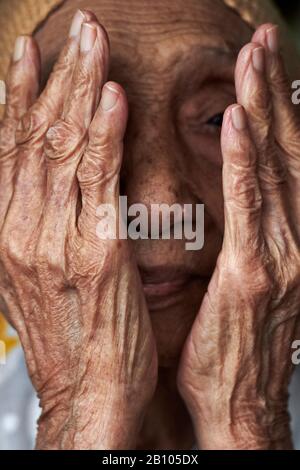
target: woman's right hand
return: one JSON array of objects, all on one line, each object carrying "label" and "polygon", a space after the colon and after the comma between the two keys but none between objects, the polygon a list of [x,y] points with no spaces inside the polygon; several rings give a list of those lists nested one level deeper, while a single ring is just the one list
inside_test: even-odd
[{"label": "woman's right hand", "polygon": [[118,210],[119,174],[123,150],[123,139],[127,118],[127,105],[124,90],[115,83],[106,83],[108,70],[109,50],[107,35],[91,12],[76,13],[67,43],[42,93],[37,98],[40,64],[38,48],[31,37],[19,38],[7,81],[7,103],[5,116],[0,128],[0,291],[8,318],[19,334],[31,379],[40,399],[42,413],[39,423],[37,448],[70,449],[133,448],[145,409],[154,392],[157,373],[157,357],[155,344],[138,272],[126,240],[100,240],[96,234],[97,219],[96,210],[100,204],[111,204]]}]

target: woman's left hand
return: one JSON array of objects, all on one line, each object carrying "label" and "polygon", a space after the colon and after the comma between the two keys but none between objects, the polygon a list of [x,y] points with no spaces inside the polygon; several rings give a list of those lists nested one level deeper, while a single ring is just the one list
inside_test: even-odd
[{"label": "woman's left hand", "polygon": [[199,446],[203,449],[282,449],[292,447],[287,407],[288,387],[293,369],[292,358],[292,342],[300,337],[300,160],[300,120],[291,101],[291,92],[278,48],[278,27],[268,24],[260,27],[238,57],[235,80],[238,105],[231,106],[225,113],[221,142],[223,157],[223,182],[225,225],[223,246],[206,295],[186,343],[179,368],[178,385],[193,418]]}]

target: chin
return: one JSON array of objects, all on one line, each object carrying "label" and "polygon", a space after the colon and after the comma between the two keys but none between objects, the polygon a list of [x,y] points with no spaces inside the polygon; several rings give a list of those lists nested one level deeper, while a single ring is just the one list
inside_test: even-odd
[{"label": "chin", "polygon": [[207,289],[209,280],[204,278],[196,278],[177,291],[169,295],[154,296],[146,292],[146,298],[147,302],[153,329],[157,345],[159,366],[165,368],[171,368],[176,367],[179,361],[182,349],[198,312],[203,298]]}]

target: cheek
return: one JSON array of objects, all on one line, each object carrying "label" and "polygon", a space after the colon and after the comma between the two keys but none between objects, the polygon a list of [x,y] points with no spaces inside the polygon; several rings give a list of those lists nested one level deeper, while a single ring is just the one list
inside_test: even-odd
[{"label": "cheek", "polygon": [[222,121],[222,117],[226,108],[235,100],[235,91],[232,78],[233,72],[230,66],[225,75],[229,77],[227,81],[211,80],[202,86],[201,89],[183,100],[178,109],[176,123],[178,137],[186,155],[183,164],[185,173],[193,185],[197,195],[205,203],[216,222],[221,226],[223,215],[222,176],[222,157],[220,140]]},{"label": "cheek", "polygon": [[195,167],[201,166],[201,162],[205,161],[207,162],[218,171],[222,171],[222,156],[220,142],[220,131],[213,132],[212,135],[208,134],[196,135],[198,134],[187,131],[182,137],[182,139],[185,145],[192,157],[193,163]]},{"label": "cheek", "polygon": [[219,138],[210,136],[194,136],[185,140],[181,139],[182,153],[181,164],[181,173],[186,182],[190,187],[192,192],[196,195],[197,199],[201,201],[205,204],[208,220],[212,219],[221,232],[223,229],[223,221],[224,217],[223,212],[222,169],[222,156],[220,146]]},{"label": "cheek", "polygon": [[204,138],[196,140],[195,145],[189,145],[189,156],[187,163],[188,170],[192,180],[195,184],[198,183],[203,188],[202,193],[202,197],[215,199],[214,194],[218,194],[219,201],[222,202],[222,197],[220,200],[220,196],[222,193],[222,156],[219,143],[215,139]]}]

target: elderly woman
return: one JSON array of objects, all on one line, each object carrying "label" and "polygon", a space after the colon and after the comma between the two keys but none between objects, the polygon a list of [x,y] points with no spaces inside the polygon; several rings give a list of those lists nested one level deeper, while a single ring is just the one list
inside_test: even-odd
[{"label": "elderly woman", "polygon": [[[41,406],[36,445],[37,449],[192,449],[288,449],[293,447],[288,405],[288,389],[293,372],[292,345],[300,336],[299,312],[300,308],[300,118],[291,100],[290,86],[281,56],[278,26],[265,22],[272,18],[267,2],[228,0],[142,0],[90,0],[87,11],[85,0],[40,3],[56,7],[30,36],[17,37],[7,79],[7,103],[1,128],[0,273],[1,304],[7,318],[18,333],[25,354],[27,369]],[[100,239],[96,232],[98,207],[103,203],[118,207],[119,194],[128,196],[128,204],[205,204],[205,242],[202,250],[187,251],[184,239]]]}]

